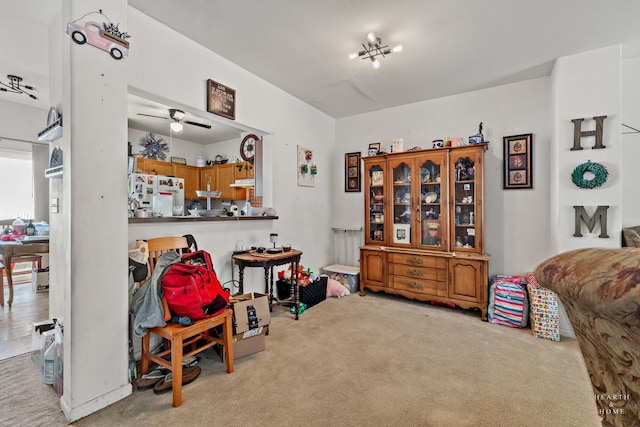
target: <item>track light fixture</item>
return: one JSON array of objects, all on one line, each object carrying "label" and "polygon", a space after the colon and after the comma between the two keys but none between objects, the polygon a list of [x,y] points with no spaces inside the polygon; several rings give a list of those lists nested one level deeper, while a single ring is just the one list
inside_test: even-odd
[{"label": "track light fixture", "polygon": [[362,45],[364,49],[358,52],[352,53],[349,55],[349,59],[361,58],[370,60],[374,69],[378,69],[380,67],[380,63],[377,57],[379,56],[386,57],[386,55],[399,52],[403,49],[402,45],[397,45],[391,48],[387,45],[383,45],[381,38],[371,31],[367,36],[367,43]]},{"label": "track light fixture", "polygon": [[26,85],[21,85],[22,78],[18,76],[12,75],[8,75],[7,77],[9,80],[9,84],[6,84],[0,81],[0,85],[4,87],[0,87],[0,91],[4,92],[8,92],[20,94],[24,94],[35,100],[39,99],[34,95],[25,91],[26,90],[33,91],[37,90],[34,87]]}]

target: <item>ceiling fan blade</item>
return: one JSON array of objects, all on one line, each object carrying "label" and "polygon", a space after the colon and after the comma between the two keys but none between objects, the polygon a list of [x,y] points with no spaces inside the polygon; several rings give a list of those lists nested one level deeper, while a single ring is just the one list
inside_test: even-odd
[{"label": "ceiling fan blade", "polygon": [[211,129],[212,126],[207,124],[200,123],[189,121],[183,121],[183,123],[192,125],[197,126],[208,129]]},{"label": "ceiling fan blade", "polygon": [[141,113],[137,113],[137,115],[145,116],[150,117],[163,119],[167,119],[167,117],[165,117],[154,115]]}]

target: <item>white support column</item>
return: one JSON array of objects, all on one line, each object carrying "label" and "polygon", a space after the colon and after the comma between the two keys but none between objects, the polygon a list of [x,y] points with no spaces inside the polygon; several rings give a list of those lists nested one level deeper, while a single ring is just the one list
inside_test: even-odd
[{"label": "white support column", "polygon": [[128,381],[128,290],[126,253],[127,243],[126,186],[127,168],[127,59],[115,60],[110,54],[89,44],[77,45],[65,34],[66,24],[100,8],[107,17],[97,14],[88,15],[79,22],[95,21],[101,24],[109,19],[125,32],[127,27],[127,0],[62,0],[62,21],[52,27],[51,34],[58,46],[60,62],[52,55],[52,88],[52,102],[62,110],[64,124],[63,137],[54,143],[63,147],[64,176],[50,183],[51,197],[59,199],[60,212],[51,214],[51,284],[55,289],[50,316],[62,319],[64,327],[64,393],[60,402],[65,415],[71,422],[105,407],[131,394],[131,386]]},{"label": "white support column", "polygon": [[[621,46],[614,46],[558,59],[552,73],[553,99],[552,112],[551,185],[550,192],[551,196],[550,225],[556,253],[587,247],[619,247],[621,228],[621,148],[620,132],[621,112]],[[608,168],[609,176],[604,186],[594,189],[581,189],[572,182],[571,175],[575,167],[590,160]],[[608,206],[606,227],[609,238],[600,238],[600,223],[590,233],[584,224],[580,225],[584,237],[574,237],[575,225],[575,211],[573,206],[584,206],[589,215],[593,215],[598,206]],[[603,127],[603,149],[593,149],[595,137],[581,138],[582,150],[571,150],[574,144],[574,123],[570,120],[583,118],[582,131],[595,130],[595,116],[606,116]],[[561,305],[560,318],[560,332],[562,336],[576,337],[565,312]]]}]

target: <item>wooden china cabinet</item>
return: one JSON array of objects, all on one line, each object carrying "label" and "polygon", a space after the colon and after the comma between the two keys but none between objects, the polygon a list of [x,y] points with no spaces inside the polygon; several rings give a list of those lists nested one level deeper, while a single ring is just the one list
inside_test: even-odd
[{"label": "wooden china cabinet", "polygon": [[365,244],[360,248],[361,294],[367,289],[402,295],[411,299],[452,303],[463,308],[480,308],[483,321],[487,319],[488,257],[484,251],[483,200],[483,164],[487,143],[461,147],[424,150],[364,157],[365,221]]}]

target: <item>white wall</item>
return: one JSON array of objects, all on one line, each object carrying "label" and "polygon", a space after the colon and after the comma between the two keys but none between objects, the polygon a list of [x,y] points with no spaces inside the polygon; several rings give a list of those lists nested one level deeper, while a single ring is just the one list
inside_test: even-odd
[{"label": "white wall", "polygon": [[[633,132],[630,128],[621,127],[621,148],[622,152],[621,165],[621,178],[622,208],[622,227],[640,226],[640,192],[637,185],[638,179],[638,160],[640,156],[640,133],[624,133]],[[636,57],[624,60],[622,64],[622,118],[621,122],[636,129],[640,129],[640,83],[640,57]]]},{"label": "white wall", "polygon": [[[49,143],[29,142],[37,140],[37,134],[47,126],[47,118],[48,110],[40,103],[35,102],[31,105],[26,105],[0,100],[0,149],[5,149],[28,152],[32,158],[33,192],[34,203],[33,214],[35,219],[39,220],[48,221],[48,180],[44,178],[44,170],[48,168],[49,156]],[[42,28],[38,31],[47,30]]]},{"label": "white wall", "polygon": [[0,100],[0,138],[5,138],[37,142],[37,133],[47,127],[47,121],[48,107],[44,109],[41,103],[35,103],[31,106]]},{"label": "white wall", "polygon": [[[196,237],[202,246],[215,253],[225,254],[233,249],[236,240],[243,240],[247,243],[268,242],[269,232],[276,232],[303,252],[302,263],[316,271],[330,261],[331,251],[330,197],[332,177],[331,152],[333,148],[335,123],[333,119],[277,88],[130,7],[127,32],[134,35],[129,61],[128,85],[138,93],[150,93],[206,113],[206,79],[213,79],[235,89],[243,97],[238,99],[236,110],[236,122],[269,133],[264,138],[264,158],[265,200],[271,200],[281,219],[274,221],[258,221],[249,225],[245,222],[236,226],[227,222],[225,227],[214,227],[216,235],[204,234]],[[304,145],[315,149],[320,172],[317,177],[315,187],[298,187],[296,181],[296,144]],[[144,232],[137,228],[130,228],[129,239],[131,243],[143,233],[148,237],[178,232],[176,228],[143,228]],[[159,45],[165,51],[172,51],[172,61],[168,62],[156,53]],[[234,160],[241,141],[237,141],[237,148],[229,149],[230,160]],[[175,75],[180,76],[181,85],[166,83],[175,81]],[[205,156],[213,155],[213,147],[206,147]],[[222,279],[230,279],[230,274]]]},{"label": "white wall", "polygon": [[[548,170],[550,138],[550,81],[547,77],[378,111],[336,120],[336,151],[333,157],[332,189],[333,195],[333,223],[340,227],[363,226],[364,209],[362,193],[344,193],[344,153],[360,151],[365,155],[369,143],[380,142],[388,151],[394,137],[404,137],[404,149],[415,147],[431,148],[431,141],[448,136],[467,137],[477,133],[479,123],[483,122],[485,139],[489,141],[489,149],[485,154],[485,231],[486,251],[490,255],[489,274],[523,274],[551,255],[551,237],[549,231],[549,185]],[[502,167],[503,152],[502,137],[525,133],[533,133],[533,174],[534,188],[530,190],[503,190]]]},{"label": "white wall", "polygon": [[[620,135],[621,105],[621,46],[615,46],[558,59],[553,71],[553,79],[557,81],[557,89],[553,94],[557,114],[553,118],[556,131],[553,137],[553,156],[557,159],[558,167],[551,170],[552,184],[557,190],[557,198],[554,202],[555,207],[552,211],[552,220],[558,224],[555,242],[557,252],[586,247],[619,247],[621,228],[621,158]],[[610,174],[604,186],[594,189],[583,189],[576,186],[571,179],[572,172],[579,165],[590,160],[604,165]],[[609,238],[600,238],[600,224],[590,233],[585,225],[581,225],[583,237],[574,237],[575,225],[575,211],[573,206],[583,205],[588,214],[592,215],[598,205],[609,206],[608,212],[607,231]],[[595,129],[594,116],[604,116],[603,143],[606,148],[594,150],[595,137],[581,138],[582,150],[572,150],[574,137],[574,126],[571,119],[584,118],[582,131]]]}]

